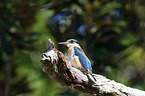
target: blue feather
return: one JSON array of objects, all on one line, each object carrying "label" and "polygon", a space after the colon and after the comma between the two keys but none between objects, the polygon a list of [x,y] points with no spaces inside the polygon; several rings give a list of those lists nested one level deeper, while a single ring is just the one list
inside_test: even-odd
[{"label": "blue feather", "polygon": [[84,66],[87,71],[88,71],[88,68],[90,72],[92,75],[92,71],[91,62],[90,61],[82,50],[76,47],[74,47],[74,54],[79,57],[79,59],[81,63],[83,66],[83,68]]}]

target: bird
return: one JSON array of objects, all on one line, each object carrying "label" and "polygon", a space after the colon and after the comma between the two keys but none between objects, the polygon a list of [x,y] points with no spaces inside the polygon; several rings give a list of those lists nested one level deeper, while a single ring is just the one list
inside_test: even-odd
[{"label": "bird", "polygon": [[69,39],[65,42],[60,42],[57,44],[63,44],[67,46],[68,48],[67,54],[68,58],[68,61],[70,61],[72,66],[78,69],[84,70],[82,71],[85,72],[88,74],[92,74],[92,69],[90,60],[88,58],[80,46],[78,41],[74,39]]}]

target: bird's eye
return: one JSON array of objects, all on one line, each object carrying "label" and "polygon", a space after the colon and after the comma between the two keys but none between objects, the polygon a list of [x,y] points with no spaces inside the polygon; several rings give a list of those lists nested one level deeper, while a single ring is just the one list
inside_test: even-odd
[{"label": "bird's eye", "polygon": [[74,43],[73,39],[72,41],[71,39],[70,43]]}]

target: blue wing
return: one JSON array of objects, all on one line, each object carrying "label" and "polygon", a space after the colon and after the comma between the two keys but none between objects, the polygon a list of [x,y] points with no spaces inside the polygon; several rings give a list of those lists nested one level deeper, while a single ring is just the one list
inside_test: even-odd
[{"label": "blue wing", "polygon": [[79,57],[79,59],[81,63],[85,68],[88,72],[88,68],[89,70],[92,75],[92,71],[91,62],[90,61],[82,50],[76,47],[74,47],[74,54]]}]

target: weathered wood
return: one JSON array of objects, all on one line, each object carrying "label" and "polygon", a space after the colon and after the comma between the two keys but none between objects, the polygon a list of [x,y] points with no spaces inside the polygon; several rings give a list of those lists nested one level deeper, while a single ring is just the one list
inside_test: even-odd
[{"label": "weathered wood", "polygon": [[78,90],[84,93],[100,96],[145,96],[145,91],[143,91],[133,88],[128,87],[120,83],[118,83],[113,80],[108,79],[102,75],[94,74],[93,75],[96,80],[96,81],[88,74],[84,74],[84,73],[77,69],[72,67],[70,63],[67,59],[67,56],[65,55],[61,52],[56,49],[53,42],[49,39],[48,41],[49,41],[48,51],[47,52],[42,54],[42,57],[41,62],[43,66],[43,71],[47,74],[54,80],[60,84],[64,86]]}]

